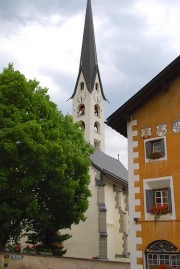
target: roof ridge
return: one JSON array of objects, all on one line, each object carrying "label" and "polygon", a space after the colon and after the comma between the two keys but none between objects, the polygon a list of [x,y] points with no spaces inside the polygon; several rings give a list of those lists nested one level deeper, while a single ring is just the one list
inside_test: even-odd
[{"label": "roof ridge", "polygon": [[115,160],[121,164],[123,165],[120,160],[119,160],[112,156],[107,154],[99,149],[96,150],[98,150],[107,156]]}]

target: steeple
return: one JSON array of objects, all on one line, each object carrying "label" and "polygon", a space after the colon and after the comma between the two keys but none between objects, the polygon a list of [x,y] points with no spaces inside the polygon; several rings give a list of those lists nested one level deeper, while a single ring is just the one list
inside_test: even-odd
[{"label": "steeple", "polygon": [[71,97],[71,99],[73,98],[76,92],[77,86],[81,72],[82,72],[86,83],[87,88],[90,93],[92,93],[94,86],[96,75],[98,74],[100,84],[101,88],[101,92],[104,100],[106,100],[106,98],[104,94],[100,76],[97,57],[96,49],[95,36],[94,31],[93,16],[92,11],[91,0],[87,0],[87,4],[86,11],[84,29],[82,45],[80,61],[79,69],[79,73],[73,94]]},{"label": "steeple", "polygon": [[87,3],[85,19],[84,29],[80,61],[79,70],[77,79],[74,91],[70,99],[73,99],[72,110],[73,119],[75,122],[79,122],[84,131],[84,137],[86,141],[93,145],[97,148],[103,151],[104,149],[104,110],[104,102],[106,99],[104,94],[99,71],[96,50],[95,38],[93,20],[91,2],[91,0],[87,0]]},{"label": "steeple", "polygon": [[86,13],[84,29],[83,40],[82,46],[80,63],[80,67],[83,73],[86,83],[89,92],[92,92],[94,85],[95,78],[98,67],[95,39],[94,30],[93,20],[91,2],[92,1],[88,0],[87,3]]}]

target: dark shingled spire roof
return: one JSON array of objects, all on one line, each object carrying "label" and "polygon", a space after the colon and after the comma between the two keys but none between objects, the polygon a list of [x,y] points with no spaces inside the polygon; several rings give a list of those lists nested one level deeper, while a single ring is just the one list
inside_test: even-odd
[{"label": "dark shingled spire roof", "polygon": [[89,91],[92,92],[93,87],[94,85],[95,77],[98,65],[97,60],[96,48],[93,22],[92,13],[91,2],[92,1],[88,0],[87,4],[85,22],[84,30],[82,47],[81,54],[80,65],[85,78],[86,84]]},{"label": "dark shingled spire roof", "polygon": [[84,76],[88,91],[91,93],[93,90],[96,74],[98,73],[101,89],[104,100],[106,100],[105,96],[103,92],[103,89],[100,76],[97,58],[94,29],[91,2],[91,0],[88,0],[87,3],[85,21],[83,39],[81,53],[80,64],[79,69],[79,73],[75,87],[74,94],[70,97],[72,98],[74,97],[79,79],[80,74],[82,70],[82,72]]}]

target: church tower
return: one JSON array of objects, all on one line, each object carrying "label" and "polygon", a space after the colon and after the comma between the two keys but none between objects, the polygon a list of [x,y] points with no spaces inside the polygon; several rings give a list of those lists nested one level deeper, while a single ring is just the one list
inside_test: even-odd
[{"label": "church tower", "polygon": [[83,39],[80,60],[79,71],[74,91],[70,99],[73,99],[73,109],[72,113],[74,122],[80,122],[82,127],[84,130],[85,140],[100,150],[104,151],[104,102],[106,99],[103,90],[97,59],[95,39],[92,13],[91,0],[88,0],[87,3],[85,21]]},{"label": "church tower", "polygon": [[120,161],[109,156],[104,153],[104,104],[106,100],[103,90],[97,59],[95,39],[92,13],[91,0],[87,0],[86,12],[84,30],[78,75],[73,94],[70,98],[73,100],[73,109],[72,113],[74,122],[79,122],[84,130],[84,138],[88,142],[97,148],[90,157],[91,165],[89,171],[90,180],[89,187],[92,196],[88,198],[89,205],[85,214],[86,220],[76,225],[72,225],[71,229],[63,230],[61,234],[70,234],[72,237],[63,244],[67,250],[66,257],[74,257],[88,259],[95,257],[104,260],[117,260],[128,253],[128,239],[127,188],[127,171],[123,166]]}]

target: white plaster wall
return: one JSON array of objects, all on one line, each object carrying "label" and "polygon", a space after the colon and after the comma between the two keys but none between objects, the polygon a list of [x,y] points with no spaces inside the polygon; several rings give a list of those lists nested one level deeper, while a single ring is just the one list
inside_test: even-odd
[{"label": "white plaster wall", "polygon": [[122,253],[122,234],[119,233],[119,226],[120,228],[119,219],[119,215],[118,208],[116,208],[116,194],[113,190],[113,184],[112,182],[107,180],[106,182],[105,193],[105,202],[107,210],[107,229],[108,239],[107,237],[108,244],[107,242],[108,248],[108,259],[111,260],[116,260],[118,259],[114,257],[116,256],[114,255]]},{"label": "white plaster wall", "polygon": [[86,215],[87,218],[85,222],[81,222],[77,225],[73,225],[71,230],[63,230],[63,234],[68,233],[72,235],[72,238],[71,238],[64,243],[65,248],[67,248],[67,252],[65,256],[66,257],[87,258],[91,258],[99,255],[99,244],[98,223],[98,217],[97,196],[97,188],[95,185],[95,172],[93,168],[91,168],[90,171],[91,178],[91,182],[89,187],[93,196],[89,198],[89,207],[85,215]]},{"label": "white plaster wall", "polygon": [[115,198],[115,193],[113,192],[113,188],[112,184],[108,181],[106,181],[105,194],[105,202],[107,210],[107,220],[106,218],[107,226],[107,235],[108,233],[107,241],[107,245],[108,249],[107,254],[107,258],[110,260],[114,260],[115,258],[115,245],[114,243],[116,239],[115,236],[115,210],[114,206]]}]

